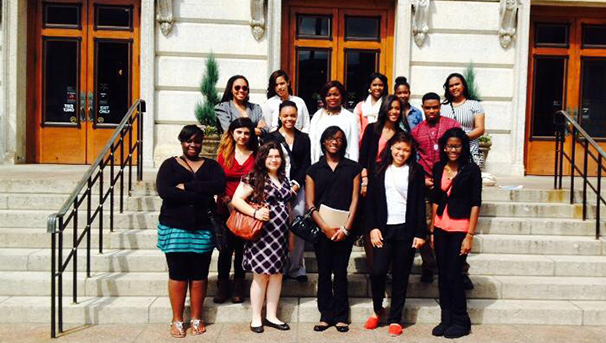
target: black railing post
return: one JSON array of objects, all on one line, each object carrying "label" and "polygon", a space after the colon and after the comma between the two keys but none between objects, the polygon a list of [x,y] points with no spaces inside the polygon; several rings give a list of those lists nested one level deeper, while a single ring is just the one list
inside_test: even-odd
[{"label": "black railing post", "polygon": [[77,302],[77,281],[78,263],[77,265],[78,257],[77,255],[78,251],[78,197],[75,198],[74,206],[73,215],[74,213],[73,222],[73,246],[72,250],[73,256],[73,284],[72,301],[75,305]]},{"label": "black railing post", "polygon": [[583,195],[582,193],[583,201],[583,220],[586,220],[587,216],[587,185],[589,181],[588,180],[588,162],[589,154],[588,141],[586,138],[584,141],[584,155],[583,176],[582,174],[583,180]]},{"label": "black railing post", "polygon": [[124,131],[121,131],[120,136],[120,213],[124,213],[124,166],[125,168],[124,159]]},{"label": "black railing post", "polygon": [[86,223],[87,237],[87,277],[91,277],[91,237],[92,225],[91,220],[92,198],[92,180],[90,176],[87,181],[87,219]]},{"label": "black railing post", "polygon": [[110,185],[110,232],[114,232],[114,147],[112,143],[112,145],[110,157],[111,164],[110,165],[110,178],[111,176]]},{"label": "black railing post", "polygon": [[554,175],[554,189],[558,189],[558,185],[557,183],[560,173],[559,167],[560,149],[560,144],[562,128],[562,119],[561,121],[562,116],[559,111],[555,113],[554,124],[555,122],[555,152]]},{"label": "black railing post", "polygon": [[63,333],[63,295],[63,270],[64,272],[63,263],[63,229],[64,231],[63,222],[63,216],[59,217],[58,238],[58,281],[57,285],[58,289],[58,321],[59,333]]},{"label": "black railing post", "polygon": [[104,217],[103,208],[103,177],[104,179],[103,170],[103,162],[101,162],[99,173],[99,203],[98,207],[99,225],[99,253],[103,255],[103,215]]},{"label": "black railing post", "polygon": [[[52,232],[51,235],[51,338],[57,338],[56,327],[56,248],[57,244],[56,232]],[[56,217],[55,219],[55,231],[56,229]]]},{"label": "black railing post", "polygon": [[132,121],[129,117],[128,125],[129,129],[128,134],[128,162],[129,166],[128,183],[128,195],[132,197],[132,171],[133,153],[132,155],[133,139],[132,135],[133,123]]},{"label": "black railing post", "polygon": [[576,129],[573,125],[572,129],[571,140],[571,148],[572,146],[571,155],[571,178],[570,193],[571,191],[570,198],[570,203],[573,204],[574,202],[574,184],[575,166],[576,144]]},{"label": "black railing post", "polygon": [[143,181],[143,140],[144,118],[144,114],[146,111],[146,103],[143,99],[139,104],[138,123],[138,150],[137,148],[138,156],[138,181]]},{"label": "black railing post", "polygon": [[598,160],[597,164],[598,168],[597,179],[597,193],[596,198],[597,196],[596,213],[596,240],[598,240],[600,236],[600,214],[601,198],[602,200],[601,193],[601,186],[602,164],[602,155],[598,153]]}]

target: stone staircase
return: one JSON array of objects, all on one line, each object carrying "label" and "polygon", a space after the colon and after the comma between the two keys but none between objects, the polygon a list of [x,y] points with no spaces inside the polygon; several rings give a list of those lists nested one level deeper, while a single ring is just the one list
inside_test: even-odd
[{"label": "stone staircase", "polygon": [[[581,206],[565,204],[569,192],[534,189],[509,191],[487,186],[483,192],[484,203],[472,254],[469,259],[475,289],[468,293],[470,315],[474,323],[501,324],[606,325],[606,239],[594,240],[594,221],[581,221]],[[78,261],[78,304],[71,304],[73,271],[64,275],[64,323],[164,323],[170,320],[170,306],[167,295],[167,269],[164,255],[155,248],[157,219],[161,201],[155,192],[153,182],[147,181],[137,185],[132,197],[125,199],[125,214],[115,214],[115,232],[104,231],[104,254],[98,254],[98,230],[92,230],[92,277],[85,278],[85,250],[81,249]],[[50,323],[50,236],[46,231],[46,217],[60,207],[75,183],[71,180],[0,179],[0,323]],[[302,284],[290,279],[284,281],[280,310],[282,319],[291,322],[316,322],[319,317],[316,306],[317,266],[314,253],[306,252],[306,262],[310,282]],[[434,323],[439,321],[439,314],[437,282],[427,285],[419,282],[421,260],[417,257],[410,282],[404,321],[414,323]],[[372,311],[368,273],[361,248],[354,248],[349,266],[352,322],[363,322]],[[205,303],[206,322],[248,322],[250,318],[250,303],[215,305],[210,298]],[[211,264],[209,296],[216,291],[216,251]],[[71,248],[72,237],[69,230],[64,237],[66,250]],[[589,215],[593,217],[594,208],[589,206]],[[106,213],[105,224],[110,222]]]}]

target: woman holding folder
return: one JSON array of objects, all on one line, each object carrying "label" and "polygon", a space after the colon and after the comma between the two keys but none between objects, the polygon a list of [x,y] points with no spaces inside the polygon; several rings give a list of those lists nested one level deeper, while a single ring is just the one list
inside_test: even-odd
[{"label": "woman holding folder", "polygon": [[[334,324],[339,332],[346,332],[350,329],[347,323],[349,312],[347,281],[347,268],[353,244],[353,236],[350,231],[354,222],[360,189],[360,173],[362,168],[355,162],[345,157],[348,142],[342,129],[336,126],[330,126],[322,134],[319,142],[324,156],[308,169],[306,179],[306,202],[307,208],[312,210],[312,218],[323,233],[314,247],[318,265],[318,308],[321,314],[320,322],[314,326],[314,331],[324,331]],[[349,143],[357,145],[357,140]]]}]

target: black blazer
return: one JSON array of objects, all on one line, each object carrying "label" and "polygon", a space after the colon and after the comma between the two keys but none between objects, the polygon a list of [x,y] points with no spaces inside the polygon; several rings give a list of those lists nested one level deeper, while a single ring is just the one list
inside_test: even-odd
[{"label": "black blazer", "polygon": [[[377,134],[375,130],[377,123],[374,123],[367,125],[362,138],[360,149],[359,159],[359,163],[362,167],[367,169],[369,176],[374,175],[376,171],[376,162],[378,151],[379,142],[381,134],[381,131]],[[398,126],[396,126],[396,133],[403,130]]]},{"label": "black blazer", "polygon": [[432,203],[438,204],[437,214],[442,216],[445,208],[448,204],[448,213],[451,218],[459,219],[470,218],[471,210],[473,206],[481,206],[482,181],[480,168],[475,163],[471,162],[461,167],[457,174],[453,180],[450,197],[441,187],[441,184],[445,163],[439,162],[434,166],[433,171],[434,187],[431,195]]},{"label": "black blazer", "polygon": [[[427,235],[427,228],[425,206],[425,177],[423,169],[418,163],[414,162],[411,171],[407,193],[406,216],[406,238],[416,237],[426,239]],[[388,206],[385,193],[385,173],[383,172],[369,178],[369,184],[365,204],[365,213],[366,227],[370,230],[378,227],[384,235],[385,233],[387,218],[387,208]]]},{"label": "black blazer", "polygon": [[[311,153],[310,140],[307,134],[295,129],[294,140],[290,158],[291,168],[289,178],[297,182],[302,189],[305,185],[305,180],[306,170],[311,166]],[[277,130],[268,134],[265,138],[265,142],[274,141],[280,144],[286,144],[285,139],[280,132]]]},{"label": "black blazer", "polygon": [[[222,167],[214,160],[205,158],[203,165],[196,171],[196,180],[191,172],[177,162],[175,158],[169,158],[163,162],[157,173],[156,186],[159,196],[163,199],[159,219],[160,223],[169,227],[192,230],[204,229],[209,230],[210,222],[207,212],[216,208],[214,196],[225,191],[225,175]],[[184,184],[184,191],[175,187],[180,183]]]}]

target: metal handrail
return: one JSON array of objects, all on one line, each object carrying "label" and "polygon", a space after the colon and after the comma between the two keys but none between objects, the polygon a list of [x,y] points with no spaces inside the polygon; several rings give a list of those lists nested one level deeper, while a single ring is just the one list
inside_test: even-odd
[{"label": "metal handrail", "polygon": [[[63,332],[63,274],[72,261],[73,277],[73,284],[72,301],[77,304],[77,296],[78,248],[86,237],[86,274],[89,278],[91,274],[91,233],[92,225],[97,219],[99,223],[99,253],[103,253],[103,227],[104,205],[109,199],[109,228],[113,232],[114,222],[114,200],[115,186],[119,181],[120,205],[120,213],[124,212],[124,183],[125,171],[128,167],[128,192],[132,193],[132,169],[134,156],[137,156],[136,165],[136,175],[137,181],[141,181],[143,177],[142,151],[143,147],[143,116],[146,111],[146,104],[144,100],[137,99],[131,106],[98,156],[82,177],[59,211],[48,216],[47,221],[47,232],[51,234],[51,338],[57,338],[57,332]],[[63,235],[70,222],[73,227],[73,244],[69,253],[63,259]],[[78,213],[80,206],[86,201],[86,224],[79,233],[78,220]],[[99,202],[94,210],[92,205],[93,188],[99,184]],[[105,192],[104,188],[104,170],[108,166],[110,170],[110,184]],[[115,173],[116,155],[119,150],[119,170]],[[136,128],[136,140],[133,140],[133,132]],[[125,153],[126,140],[128,142]]]},{"label": "metal handrail", "polygon": [[[583,180],[582,203],[583,220],[587,220],[587,196],[588,186],[596,195],[596,205],[595,214],[596,218],[595,238],[600,239],[600,207],[602,204],[606,205],[606,200],[601,194],[601,182],[602,172],[606,172],[606,153],[586,131],[581,126],[576,120],[565,111],[561,110],[555,113],[555,148],[554,189],[562,189],[562,180],[564,172],[564,159],[570,163],[570,203],[574,204],[575,171]],[[588,160],[590,156],[597,165],[597,186],[589,181],[588,168]],[[575,163],[577,143],[584,149],[583,170]],[[566,134],[570,132],[571,140],[571,149],[570,156],[565,150]],[[590,147],[594,149],[596,153],[590,151]]]}]

